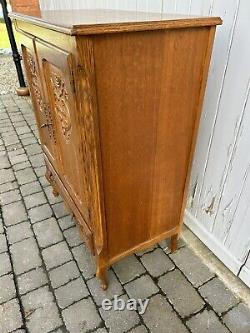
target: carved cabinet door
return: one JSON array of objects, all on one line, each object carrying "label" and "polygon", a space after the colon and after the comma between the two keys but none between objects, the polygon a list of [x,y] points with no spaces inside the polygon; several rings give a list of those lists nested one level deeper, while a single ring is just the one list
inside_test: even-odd
[{"label": "carved cabinet door", "polygon": [[53,127],[53,122],[47,100],[46,95],[41,78],[41,74],[38,62],[37,61],[35,44],[34,39],[28,37],[22,36],[22,44],[21,44],[24,63],[25,65],[26,73],[35,114],[36,120],[43,149],[53,165],[56,169],[56,149],[55,144],[56,144],[54,132]]},{"label": "carved cabinet door", "polygon": [[47,93],[49,98],[49,104],[55,124],[54,125],[55,135],[57,144],[59,177],[77,206],[86,222],[89,223],[88,199],[86,185],[86,175],[84,171],[83,154],[83,146],[81,137],[82,119],[81,115],[77,112],[75,90],[73,79],[73,70],[74,62],[73,55],[68,52],[36,40],[37,53],[40,65],[42,69],[42,73],[46,86]]}]

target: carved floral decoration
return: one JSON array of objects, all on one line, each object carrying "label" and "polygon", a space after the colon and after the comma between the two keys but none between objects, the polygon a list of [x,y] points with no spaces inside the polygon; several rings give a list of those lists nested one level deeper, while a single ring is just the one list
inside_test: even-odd
[{"label": "carved floral decoration", "polygon": [[48,124],[52,124],[48,126],[48,130],[50,138],[54,138],[53,139],[55,143],[55,136],[53,130],[52,119],[49,108],[46,105],[43,100],[41,92],[41,89],[39,85],[39,79],[37,70],[36,63],[32,55],[28,51],[27,54],[27,62],[29,70],[30,78],[30,85],[31,85],[34,96],[35,101],[41,114],[45,117],[47,125]]},{"label": "carved floral decoration", "polygon": [[62,78],[58,73],[52,72],[51,75],[51,81],[54,94],[55,102],[56,116],[58,116],[60,121],[61,129],[62,133],[65,138],[65,139],[67,143],[70,139],[71,134],[72,130],[72,125],[71,121],[69,108],[68,93],[67,91],[65,82]]},{"label": "carved floral decoration", "polygon": [[36,64],[33,57],[30,53],[27,53],[27,63],[28,63],[31,80],[31,83],[33,91],[35,95],[35,99],[41,113],[43,113],[43,103],[39,85],[38,84],[38,76],[37,71]]}]

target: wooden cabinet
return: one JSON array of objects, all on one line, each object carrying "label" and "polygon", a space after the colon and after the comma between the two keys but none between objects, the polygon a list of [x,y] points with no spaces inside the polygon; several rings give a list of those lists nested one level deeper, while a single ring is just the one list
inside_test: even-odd
[{"label": "wooden cabinet", "polygon": [[204,93],[216,24],[221,24],[220,18],[213,17],[205,18],[111,11],[86,10],[80,11],[41,12],[40,17],[30,17],[12,13],[16,28],[23,36],[22,44],[23,56],[47,168],[46,176],[52,185],[55,195],[60,194],[78,221],[80,231],[96,259],[97,275],[101,280],[103,289],[107,287],[106,271],[110,265],[125,256],[148,247],[171,236],[173,251],[180,232],[186,200],[186,193]]}]

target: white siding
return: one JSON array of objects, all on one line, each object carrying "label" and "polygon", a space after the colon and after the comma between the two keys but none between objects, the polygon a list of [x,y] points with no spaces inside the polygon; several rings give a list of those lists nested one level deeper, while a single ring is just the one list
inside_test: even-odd
[{"label": "white siding", "polygon": [[69,8],[102,8],[175,13],[221,16],[224,22],[222,26],[218,27],[213,52],[209,74],[196,150],[192,171],[186,214],[186,223],[196,234],[231,270],[250,286],[250,159],[250,33],[250,0],[98,0],[94,1],[64,0],[40,0],[41,8],[47,10]]},{"label": "white siding", "polygon": [[[250,26],[250,4],[248,0],[234,1],[215,1],[211,11],[211,15],[221,15],[224,19],[224,24],[218,31],[213,54],[198,140],[191,180],[187,224],[234,273],[238,274],[249,253],[250,245],[250,225],[247,215],[250,198],[250,188],[249,173],[250,157],[248,151],[250,140],[249,82],[250,78],[250,37],[248,33]],[[245,275],[239,275],[247,283],[245,276],[250,276],[250,270],[245,267]]]}]

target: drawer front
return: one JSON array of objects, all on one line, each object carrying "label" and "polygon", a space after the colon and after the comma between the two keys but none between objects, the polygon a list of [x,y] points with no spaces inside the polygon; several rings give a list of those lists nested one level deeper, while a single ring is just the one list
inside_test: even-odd
[{"label": "drawer front", "polygon": [[45,88],[41,79],[41,74],[38,62],[37,61],[36,50],[34,42],[34,39],[22,35],[22,45],[21,43],[23,57],[26,71],[26,74],[28,82],[34,110],[37,124],[42,145],[43,149],[53,165],[57,170],[56,157],[56,142],[55,137],[53,120],[51,115]]},{"label": "drawer front", "polygon": [[71,53],[64,51],[49,44],[36,40],[35,42],[40,66],[43,79],[46,86],[46,91],[48,96],[49,104],[53,120],[55,137],[57,147],[58,167],[58,173],[61,180],[83,216],[85,220],[90,225],[88,199],[87,174],[85,170],[83,143],[82,133],[83,121],[82,117],[76,107],[76,98],[74,89],[73,74],[73,57]]}]

